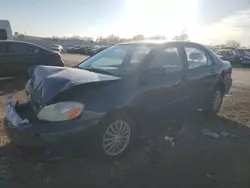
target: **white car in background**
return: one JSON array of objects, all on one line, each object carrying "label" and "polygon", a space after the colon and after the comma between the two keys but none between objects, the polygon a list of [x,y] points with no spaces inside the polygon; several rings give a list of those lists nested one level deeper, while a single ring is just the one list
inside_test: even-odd
[{"label": "white car in background", "polygon": [[62,52],[63,51],[63,47],[60,45],[54,44],[56,45],[54,45],[49,49],[53,51]]},{"label": "white car in background", "polygon": [[7,20],[0,20],[0,40],[13,40],[13,38],[11,26],[9,21]]}]

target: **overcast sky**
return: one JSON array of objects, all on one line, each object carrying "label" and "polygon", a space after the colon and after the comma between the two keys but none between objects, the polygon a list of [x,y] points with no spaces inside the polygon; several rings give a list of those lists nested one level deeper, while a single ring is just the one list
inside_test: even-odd
[{"label": "overcast sky", "polygon": [[250,0],[21,0],[1,0],[0,13],[0,19],[5,19],[10,20],[13,30],[21,33],[25,32],[30,35],[43,36],[71,36],[75,35],[84,36],[106,36],[110,34],[114,34],[123,37],[131,37],[137,34],[143,34],[148,36],[157,35],[164,35],[170,37],[180,34],[185,27],[191,40],[199,42],[216,44],[232,39],[240,40],[243,45],[250,45]]}]

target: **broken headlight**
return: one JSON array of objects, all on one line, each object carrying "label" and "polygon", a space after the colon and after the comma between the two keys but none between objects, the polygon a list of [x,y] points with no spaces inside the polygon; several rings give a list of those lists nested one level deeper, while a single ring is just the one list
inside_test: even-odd
[{"label": "broken headlight", "polygon": [[84,108],[84,104],[77,102],[59,102],[54,104],[46,106],[39,111],[38,116],[37,114],[38,119],[42,120],[55,122],[59,121],[63,121],[73,119],[77,117],[83,112]]}]

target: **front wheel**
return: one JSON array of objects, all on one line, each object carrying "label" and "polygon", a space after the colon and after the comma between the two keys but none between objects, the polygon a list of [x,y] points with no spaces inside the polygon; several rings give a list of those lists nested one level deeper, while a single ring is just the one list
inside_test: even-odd
[{"label": "front wheel", "polygon": [[129,148],[130,144],[131,144],[134,132],[134,123],[132,119],[128,116],[124,114],[119,113],[111,115],[105,120],[101,122],[100,127],[97,127],[98,131],[96,137],[96,147],[97,151],[101,154],[101,156],[107,159],[113,159],[118,157],[125,153]]},{"label": "front wheel", "polygon": [[223,91],[221,87],[217,86],[213,91],[211,98],[207,101],[205,107],[204,106],[203,111],[208,112],[214,114],[218,113],[220,110],[223,100]]}]

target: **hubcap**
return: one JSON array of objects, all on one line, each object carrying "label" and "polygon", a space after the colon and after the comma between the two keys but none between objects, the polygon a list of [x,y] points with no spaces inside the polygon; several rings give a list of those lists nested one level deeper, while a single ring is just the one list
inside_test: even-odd
[{"label": "hubcap", "polygon": [[217,90],[214,94],[213,107],[213,109],[216,113],[219,109],[222,101],[222,96],[221,92]]},{"label": "hubcap", "polygon": [[130,128],[129,124],[125,121],[121,120],[118,120],[109,125],[106,130],[103,136],[103,144],[102,142],[104,152],[109,155],[112,156],[118,155],[119,154],[124,151],[129,142],[130,138]]}]

